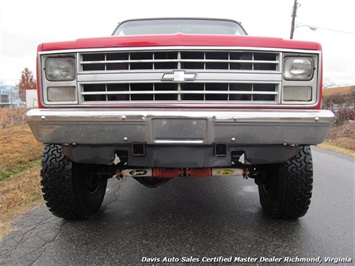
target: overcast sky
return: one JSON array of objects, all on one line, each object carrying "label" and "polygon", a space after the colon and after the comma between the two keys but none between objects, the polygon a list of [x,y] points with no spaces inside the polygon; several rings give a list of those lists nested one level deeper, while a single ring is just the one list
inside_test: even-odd
[{"label": "overcast sky", "polygon": [[[241,21],[250,35],[280,37],[286,39],[290,37],[291,17],[292,9],[294,0],[158,0],[0,0],[0,83],[8,85],[15,85],[19,80],[23,69],[27,67],[35,74],[36,51],[38,43],[46,42],[73,40],[79,38],[109,36],[118,22],[127,19],[153,17],[203,17],[228,18]],[[294,39],[320,42],[323,46],[324,58],[324,71],[325,81],[335,83],[339,85],[355,85],[355,0],[297,0],[301,5],[298,9],[296,22],[298,26],[295,31]],[[316,32],[300,24],[318,27]]]}]

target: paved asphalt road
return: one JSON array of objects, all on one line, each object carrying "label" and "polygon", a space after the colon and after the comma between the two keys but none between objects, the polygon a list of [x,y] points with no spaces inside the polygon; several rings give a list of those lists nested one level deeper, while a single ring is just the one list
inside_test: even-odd
[{"label": "paved asphalt road", "polygon": [[[44,206],[35,207],[32,211],[15,221],[18,230],[3,238],[0,243],[0,265],[154,265],[166,265],[163,258],[180,261],[171,265],[190,265],[189,261],[196,260],[192,265],[241,265],[243,260],[255,261],[260,264],[266,257],[276,262],[279,257],[284,265],[287,260],[296,262],[301,259],[319,259],[325,264],[326,258],[354,258],[354,158],[316,148],[312,148],[315,174],[314,189],[311,208],[306,216],[296,221],[282,221],[270,219],[264,216],[259,203],[257,187],[251,179],[217,177],[204,179],[175,179],[155,189],[146,188],[132,179],[120,181],[110,179],[108,189],[102,209],[96,216],[86,221],[76,222],[67,222],[51,215]],[[149,259],[160,260],[160,263],[141,263]],[[235,262],[228,263],[229,258]],[[257,263],[247,263],[252,266]]]}]

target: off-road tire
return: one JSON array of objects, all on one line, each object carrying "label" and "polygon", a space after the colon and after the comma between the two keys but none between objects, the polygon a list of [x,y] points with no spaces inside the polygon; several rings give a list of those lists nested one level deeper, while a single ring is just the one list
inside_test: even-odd
[{"label": "off-road tire", "polygon": [[285,219],[296,219],[303,216],[307,213],[311,201],[313,178],[313,171],[311,150],[309,146],[303,146],[300,150],[297,156],[282,164],[273,165],[268,168],[266,172],[266,179],[263,183],[258,185],[259,189],[260,202],[266,214],[272,218]]},{"label": "off-road tire", "polygon": [[70,160],[62,154],[60,145],[47,144],[45,146],[42,158],[41,181],[43,196],[50,211],[56,216],[69,220],[77,220],[89,218],[92,215],[100,208],[106,191],[107,179],[99,179],[95,171],[95,166],[75,163]]}]

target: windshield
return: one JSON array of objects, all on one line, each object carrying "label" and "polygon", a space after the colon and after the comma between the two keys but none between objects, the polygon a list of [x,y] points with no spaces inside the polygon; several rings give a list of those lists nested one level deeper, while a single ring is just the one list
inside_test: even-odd
[{"label": "windshield", "polygon": [[197,19],[149,19],[145,20],[134,20],[126,21],[118,25],[118,26],[112,35],[117,35],[121,36],[128,35],[141,35],[164,34],[173,34],[177,33],[192,34],[209,34],[232,35],[246,35],[246,33],[240,24],[234,21],[230,20]]}]

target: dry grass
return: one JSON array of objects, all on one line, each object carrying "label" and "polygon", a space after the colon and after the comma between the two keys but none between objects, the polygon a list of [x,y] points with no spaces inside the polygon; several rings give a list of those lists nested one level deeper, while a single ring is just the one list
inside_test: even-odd
[{"label": "dry grass", "polygon": [[9,127],[15,125],[21,125],[25,124],[26,120],[25,113],[30,109],[20,108],[4,108],[0,109],[0,128],[4,128]]},{"label": "dry grass", "polygon": [[344,86],[346,87],[341,87],[329,88],[323,89],[323,96],[341,95],[343,95],[350,94],[355,88],[355,86]]},{"label": "dry grass", "polygon": [[40,178],[39,174],[40,166],[37,166],[26,171],[19,175],[9,179],[1,181],[0,186],[0,238],[15,229],[11,227],[11,222],[17,217],[22,214],[27,212],[34,203],[39,203],[43,201],[42,196],[40,182]]},{"label": "dry grass", "polygon": [[13,120],[15,125],[11,126],[11,109],[0,109],[0,163],[0,238],[11,230],[11,221],[19,215],[27,211],[32,204],[38,201],[42,198],[41,193],[39,170],[39,162],[43,149],[43,145],[37,142],[33,136],[29,127],[25,122],[25,117],[26,109],[13,109]]},{"label": "dry grass", "polygon": [[346,149],[340,146],[339,146],[332,142],[326,141],[319,145],[318,146],[320,147],[324,149],[325,149],[337,152],[343,154],[348,155],[354,157],[355,157],[355,151],[353,150]]},{"label": "dry grass", "polygon": [[334,126],[331,130],[328,136],[327,141],[328,144],[332,144],[341,148],[344,148],[350,150],[355,151],[355,122],[353,121],[349,121],[351,122],[347,122],[342,125]]},{"label": "dry grass", "polygon": [[0,181],[9,178],[14,175],[26,169],[36,161],[40,159],[43,149],[43,145],[37,142],[33,136],[27,124],[26,124],[4,128],[0,128],[0,160],[1,164],[0,171]]}]

